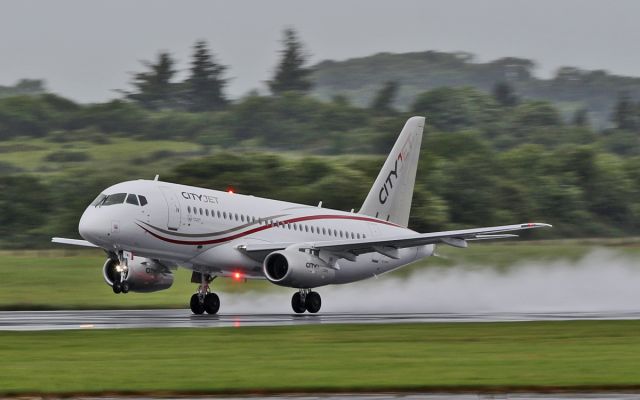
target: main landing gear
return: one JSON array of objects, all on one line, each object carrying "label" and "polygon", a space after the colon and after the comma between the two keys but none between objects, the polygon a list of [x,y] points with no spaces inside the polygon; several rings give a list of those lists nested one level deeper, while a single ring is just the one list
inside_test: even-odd
[{"label": "main landing gear", "polygon": [[320,310],[321,306],[321,299],[320,295],[316,292],[311,291],[311,289],[300,289],[299,292],[295,293],[292,298],[291,304],[294,312],[300,314],[306,311],[310,313],[316,313]]},{"label": "main landing gear", "polygon": [[220,307],[220,300],[218,295],[209,291],[209,285],[216,277],[207,274],[194,272],[192,276],[192,282],[199,277],[200,279],[200,285],[196,293],[190,298],[190,309],[195,314],[202,314],[205,312],[209,314],[216,314]]}]

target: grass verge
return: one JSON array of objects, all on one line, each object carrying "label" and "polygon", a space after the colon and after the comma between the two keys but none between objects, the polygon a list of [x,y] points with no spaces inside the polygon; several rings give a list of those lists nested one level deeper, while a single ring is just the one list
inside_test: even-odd
[{"label": "grass verge", "polygon": [[[153,293],[130,293],[124,296],[115,296],[103,280],[101,269],[106,257],[102,251],[68,249],[64,250],[0,251],[0,310],[81,309],[185,308],[196,286],[190,282],[190,271],[179,269],[176,274],[174,284],[169,290]],[[390,276],[407,276],[417,270],[425,268],[462,266],[472,268],[494,268],[506,270],[521,264],[552,265],[558,261],[576,262],[594,249],[594,243],[581,241],[550,241],[546,242],[510,242],[473,244],[467,249],[457,249],[440,245],[436,251],[445,258],[432,257],[394,272]],[[284,290],[265,281],[236,282],[230,279],[217,279],[213,285],[213,290],[224,293],[255,291]],[[640,242],[637,238],[632,241],[596,241],[600,246],[605,245],[622,255],[633,257],[640,255]]]},{"label": "grass verge", "polygon": [[201,393],[295,392],[407,390],[548,391],[600,389],[625,390],[640,388],[640,321],[583,321],[574,322],[418,324],[396,325],[343,325],[198,329],[163,329],[0,333],[0,392],[4,395],[42,394],[133,394],[156,393],[188,394]]}]

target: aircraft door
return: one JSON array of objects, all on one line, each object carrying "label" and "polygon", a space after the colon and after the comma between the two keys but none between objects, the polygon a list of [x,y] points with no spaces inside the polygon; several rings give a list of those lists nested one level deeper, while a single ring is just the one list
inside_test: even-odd
[{"label": "aircraft door", "polygon": [[171,188],[162,186],[160,188],[163,195],[167,203],[168,214],[167,227],[170,230],[176,231],[179,229],[181,221],[181,210],[179,198],[176,192],[172,191]]}]

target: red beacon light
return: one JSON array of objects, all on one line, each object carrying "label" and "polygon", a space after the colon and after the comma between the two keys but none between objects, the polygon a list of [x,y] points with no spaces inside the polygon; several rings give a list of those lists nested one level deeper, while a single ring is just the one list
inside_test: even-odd
[{"label": "red beacon light", "polygon": [[236,281],[241,281],[243,277],[241,272],[235,272],[232,274],[232,278]]},{"label": "red beacon light", "polygon": [[227,193],[232,194],[236,193],[235,192],[234,188],[230,186],[227,189]]}]

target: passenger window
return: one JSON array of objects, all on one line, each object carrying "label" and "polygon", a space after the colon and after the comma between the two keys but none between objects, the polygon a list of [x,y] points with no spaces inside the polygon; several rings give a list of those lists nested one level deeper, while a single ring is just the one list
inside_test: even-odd
[{"label": "passenger window", "polygon": [[326,235],[326,232],[324,226],[322,229],[322,234],[325,235]]},{"label": "passenger window", "polygon": [[205,214],[208,218],[209,214],[209,210],[207,209],[205,209]]},{"label": "passenger window", "polygon": [[221,218],[221,214],[220,211],[217,211],[216,213],[218,218]]},{"label": "passenger window", "polygon": [[187,212],[190,213],[191,213],[191,208],[189,205],[187,208]]},{"label": "passenger window", "polygon": [[245,219],[244,215],[241,215],[241,221],[244,222],[245,220]]},{"label": "passenger window", "polygon": [[137,197],[135,194],[129,194],[126,199],[126,203],[138,206],[139,205]]},{"label": "passenger window", "polygon": [[227,217],[226,212],[221,213],[223,214],[223,219],[227,219]]},{"label": "passenger window", "polygon": [[199,209],[200,215],[203,215],[203,209],[201,208]]},{"label": "passenger window", "polygon": [[146,197],[141,195],[138,195],[140,204],[142,206],[146,206],[144,205],[148,204]]},{"label": "passenger window", "polygon": [[109,195],[107,196],[102,204],[102,205],[107,206],[117,204],[123,204],[127,195],[126,193],[116,193],[118,194]]}]

